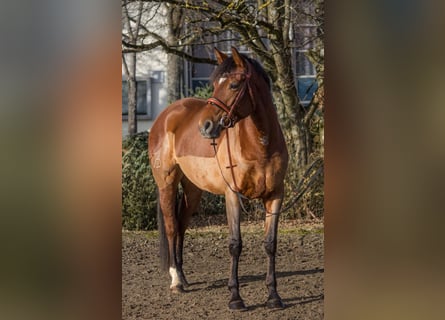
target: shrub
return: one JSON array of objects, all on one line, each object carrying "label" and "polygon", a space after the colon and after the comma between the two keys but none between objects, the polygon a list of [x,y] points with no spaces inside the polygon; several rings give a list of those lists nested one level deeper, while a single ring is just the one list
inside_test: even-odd
[{"label": "shrub", "polygon": [[216,195],[208,192],[204,192],[202,197],[201,199],[200,206],[198,210],[198,213],[203,215],[224,214],[225,214],[225,200],[224,196],[220,195]]},{"label": "shrub", "polygon": [[156,195],[156,187],[149,164],[148,155],[148,132],[142,132],[123,140],[122,151],[122,228],[130,230],[148,230],[156,228],[156,208],[157,204]]},{"label": "shrub", "polygon": [[193,96],[198,98],[207,99],[211,97],[213,93],[213,89],[210,85],[206,85],[202,87],[197,87],[193,93],[192,94]]}]

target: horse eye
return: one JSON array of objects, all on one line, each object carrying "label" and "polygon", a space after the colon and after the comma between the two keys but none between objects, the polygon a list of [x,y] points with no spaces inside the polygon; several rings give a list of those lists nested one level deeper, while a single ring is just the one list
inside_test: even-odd
[{"label": "horse eye", "polygon": [[239,82],[231,82],[229,88],[233,90],[235,90],[239,88],[240,84]]}]

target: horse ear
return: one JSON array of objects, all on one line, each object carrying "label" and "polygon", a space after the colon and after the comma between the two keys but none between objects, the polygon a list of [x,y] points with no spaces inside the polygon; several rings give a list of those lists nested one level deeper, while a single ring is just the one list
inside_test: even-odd
[{"label": "horse ear", "polygon": [[232,52],[232,56],[235,62],[235,63],[238,67],[245,68],[246,66],[244,58],[241,55],[235,47],[233,47],[231,48]]},{"label": "horse ear", "polygon": [[217,59],[218,64],[221,64],[228,56],[224,53],[220,51],[215,47],[214,50],[215,55]]}]

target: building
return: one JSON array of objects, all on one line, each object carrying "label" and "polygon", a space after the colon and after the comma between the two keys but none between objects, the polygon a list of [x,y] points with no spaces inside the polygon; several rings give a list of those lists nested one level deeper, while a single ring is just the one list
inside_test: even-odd
[{"label": "building", "polygon": [[[152,50],[154,51],[138,54],[137,60],[136,76],[137,84],[137,113],[138,131],[140,132],[149,130],[155,118],[167,105],[167,83],[166,79],[167,61],[167,55],[160,50]],[[122,136],[128,135],[128,96],[127,81],[124,70],[122,70]]]},{"label": "building", "polygon": [[[137,119],[139,132],[148,130],[156,117],[168,104],[167,98],[168,86],[166,74],[167,68],[167,55],[158,48],[150,51],[137,54],[137,69],[136,73],[137,85]],[[293,25],[290,37],[293,43],[292,56],[292,64],[297,91],[301,106],[307,107],[317,87],[315,68],[304,54],[313,47],[314,43],[313,39],[316,35],[316,26],[303,20],[301,24]],[[180,68],[181,90],[180,96],[190,96],[199,87],[204,87],[209,84],[209,77],[215,66],[208,64],[201,64],[184,61]],[[126,137],[128,133],[127,100],[127,87],[124,69],[122,67],[122,135]],[[221,51],[229,53],[232,45],[237,47],[240,52],[249,54],[248,47],[239,45],[235,40],[219,42],[218,47]],[[208,57],[214,54],[200,46],[195,46],[191,54],[199,56]],[[227,30],[225,33],[218,35],[219,39],[233,39],[234,35]],[[159,24],[155,26],[159,28]]]}]

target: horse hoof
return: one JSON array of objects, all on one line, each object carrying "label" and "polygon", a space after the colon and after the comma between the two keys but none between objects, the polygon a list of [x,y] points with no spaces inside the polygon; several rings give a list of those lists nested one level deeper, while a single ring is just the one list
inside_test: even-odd
[{"label": "horse hoof", "polygon": [[247,309],[247,308],[242,300],[236,300],[234,301],[230,301],[229,304],[229,309],[231,310],[242,311],[246,311]]},{"label": "horse hoof", "polygon": [[282,299],[269,299],[266,304],[267,308],[272,309],[284,309],[285,307],[285,306],[281,300]]},{"label": "horse hoof", "polygon": [[171,286],[170,289],[172,293],[184,293],[185,291],[182,285],[178,285],[176,286]]},{"label": "horse hoof", "polygon": [[186,287],[190,286],[189,285],[189,284],[183,273],[181,275],[180,273],[180,278],[183,286]]},{"label": "horse hoof", "polygon": [[182,280],[184,281],[182,281],[183,283],[183,287],[189,287],[190,286],[188,282],[185,278],[185,276]]}]

